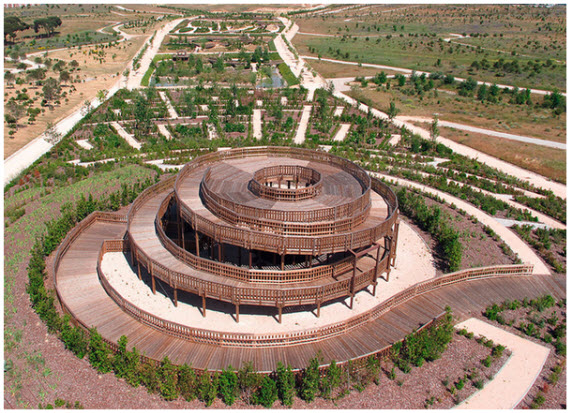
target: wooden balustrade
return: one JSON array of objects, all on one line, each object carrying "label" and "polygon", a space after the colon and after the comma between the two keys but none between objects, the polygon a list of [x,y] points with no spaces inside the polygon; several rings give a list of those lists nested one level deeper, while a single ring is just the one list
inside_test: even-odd
[{"label": "wooden balustrade", "polygon": [[[444,286],[483,278],[507,276],[527,276],[532,273],[533,265],[516,265],[496,266],[464,270],[437,278],[418,283],[402,291],[379,305],[368,311],[344,321],[317,328],[307,330],[283,333],[258,334],[221,332],[194,328],[163,319],[141,309],[124,299],[109,283],[100,266],[104,253],[115,251],[124,251],[128,249],[128,242],[123,240],[104,241],[98,260],[97,271],[102,284],[109,295],[123,310],[144,324],[158,329],[176,337],[207,344],[227,346],[266,347],[299,344],[318,341],[344,334],[377,318],[399,305],[417,296]],[[261,290],[256,293],[248,288],[240,298],[242,303],[248,299],[257,300],[269,300],[282,299],[303,302],[305,295],[299,290],[294,289],[280,291],[277,297],[274,290]],[[325,294],[325,288],[321,287],[310,292],[313,298],[322,298]],[[357,284],[365,282],[366,274],[360,274]],[[345,287],[346,282],[342,282],[334,287],[341,290]],[[174,279],[178,274],[174,275],[169,278]],[[230,289],[225,285],[225,291]],[[346,290],[341,293],[346,296]]]}]

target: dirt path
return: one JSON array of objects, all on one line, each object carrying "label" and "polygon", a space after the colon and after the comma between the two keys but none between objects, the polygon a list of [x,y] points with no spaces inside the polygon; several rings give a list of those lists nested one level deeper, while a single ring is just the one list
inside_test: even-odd
[{"label": "dirt path", "polygon": [[468,398],[455,408],[460,409],[514,409],[526,395],[540,374],[550,352],[548,348],[515,335],[477,319],[472,318],[456,325],[457,330],[464,328],[478,336],[484,336],[496,343],[504,346],[511,351],[511,356],[492,381],[488,382],[485,387]]},{"label": "dirt path", "polygon": [[253,112],[253,116],[252,120],[253,124],[253,135],[254,139],[258,139],[258,140],[262,138],[262,132],[261,109],[254,109]]},{"label": "dirt path", "polygon": [[448,203],[454,204],[459,208],[474,216],[484,225],[486,225],[493,229],[498,236],[516,253],[523,262],[534,265],[533,274],[550,274],[549,269],[535,252],[513,232],[498,222],[492,217],[473,205],[469,203],[444,192],[435,189],[415,182],[378,173],[371,173],[371,175],[381,177],[398,184],[419,189],[430,194],[438,196]]},{"label": "dirt path", "polygon": [[172,105],[170,100],[164,91],[159,91],[159,94],[161,98],[166,105],[169,115],[170,118],[177,119],[179,117],[175,109]]},{"label": "dirt path", "polygon": [[[558,142],[545,140],[541,139],[518,135],[501,132],[472,126],[443,120],[438,120],[439,126],[448,127],[471,132],[478,133],[501,138],[523,142],[553,148],[566,150],[566,144]],[[428,117],[406,116],[399,116],[395,118],[405,122],[431,122],[434,120]]]},{"label": "dirt path", "polygon": [[350,128],[351,124],[341,124],[341,126],[338,131],[335,135],[334,137],[334,141],[339,141],[339,142],[344,140]]},{"label": "dirt path", "polygon": [[303,109],[302,115],[294,140],[294,144],[302,144],[305,140],[305,136],[309,119],[310,119],[310,115],[312,106],[306,104]]},{"label": "dirt path", "polygon": [[137,141],[134,137],[134,135],[130,134],[117,122],[111,122],[110,124],[117,132],[129,145],[135,149],[140,150],[141,146],[142,146],[140,142]]},{"label": "dirt path", "polygon": [[172,138],[171,134],[170,133],[164,124],[158,124],[157,126],[159,131],[166,139],[167,140],[171,140]]}]

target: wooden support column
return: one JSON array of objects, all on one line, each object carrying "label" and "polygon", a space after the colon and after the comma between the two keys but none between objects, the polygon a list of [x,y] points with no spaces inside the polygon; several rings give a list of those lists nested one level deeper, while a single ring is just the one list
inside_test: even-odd
[{"label": "wooden support column", "polygon": [[353,267],[353,274],[351,279],[350,290],[351,297],[349,309],[353,309],[354,296],[356,272],[357,270],[357,258],[358,257],[354,256]]},{"label": "wooden support column", "polygon": [[185,224],[183,220],[181,220],[181,247],[185,250],[186,250],[185,239]]},{"label": "wooden support column", "polygon": [[282,254],[281,257],[281,271],[284,271],[284,264],[285,258],[285,254]]},{"label": "wooden support column", "polygon": [[309,257],[309,268],[312,268],[313,264],[313,257],[311,254]]},{"label": "wooden support column", "polygon": [[141,262],[137,261],[137,265],[138,275],[139,280],[142,280],[141,274],[140,263]]},{"label": "wooden support column", "polygon": [[218,242],[218,261],[221,262],[223,261],[222,252],[222,246],[221,242]]},{"label": "wooden support column", "polygon": [[153,294],[156,294],[156,289],[155,278],[151,271],[152,288]]},{"label": "wooden support column", "polygon": [[235,306],[236,308],[236,322],[239,323],[239,302],[236,302]]},{"label": "wooden support column", "polygon": [[373,296],[377,295],[376,294],[376,289],[378,282],[377,283],[379,267],[380,257],[380,246],[378,246],[377,253],[375,268],[373,282]]},{"label": "wooden support column", "polygon": [[282,322],[282,313],[283,307],[282,305],[278,305],[278,321],[280,325]]},{"label": "wooden support column", "polygon": [[183,249],[182,232],[183,232],[182,227],[181,217],[180,212],[180,207],[178,207],[177,210],[176,219],[177,217],[177,229],[178,239],[179,247],[180,245]]},{"label": "wooden support column", "polygon": [[252,251],[250,250],[248,250],[249,256],[249,269],[253,268],[252,267]]},{"label": "wooden support column", "polygon": [[397,248],[397,243],[399,231],[399,222],[396,222],[394,227],[393,240],[393,245],[391,245],[392,248],[390,252],[391,252],[391,261],[392,259],[391,265],[394,266],[395,264]]},{"label": "wooden support column", "polygon": [[174,287],[174,304],[176,308],[178,305],[178,298],[177,289],[178,288]]},{"label": "wooden support column", "polygon": [[206,297],[205,292],[202,296],[202,313],[203,317],[206,317]]},{"label": "wooden support column", "polygon": [[213,261],[214,259],[214,240],[212,239],[210,239],[210,257]]},{"label": "wooden support column", "polygon": [[321,301],[319,301],[321,300],[317,301],[317,318],[321,317],[320,316]]},{"label": "wooden support column", "polygon": [[195,236],[196,252],[196,256],[199,257],[199,235],[197,231],[195,231]]}]

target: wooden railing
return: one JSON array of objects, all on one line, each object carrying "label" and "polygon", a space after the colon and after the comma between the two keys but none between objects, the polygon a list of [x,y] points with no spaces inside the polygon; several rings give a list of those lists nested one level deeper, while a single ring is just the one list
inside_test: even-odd
[{"label": "wooden railing", "polygon": [[109,283],[101,269],[100,264],[104,253],[114,251],[125,251],[125,246],[122,240],[104,242],[99,259],[97,269],[102,284],[106,291],[123,310],[144,324],[158,329],[176,337],[202,343],[214,345],[248,347],[269,347],[299,344],[318,341],[345,334],[352,330],[378,318],[392,309],[421,294],[452,284],[486,278],[505,276],[526,276],[532,273],[533,265],[519,265],[497,266],[465,270],[416,284],[397,294],[370,310],[347,320],[321,327],[306,330],[283,333],[257,334],[222,332],[195,328],[163,319],[137,307],[123,298]]},{"label": "wooden railing", "polygon": [[[260,169],[254,173],[253,178],[250,182],[250,187],[253,193],[265,198],[276,200],[293,201],[297,201],[314,197],[320,193],[322,186],[321,174],[317,171],[313,169],[294,165],[277,165]],[[305,182],[309,185],[298,188],[285,188],[268,186],[263,183],[269,182],[272,183],[272,178],[279,177],[278,184],[284,176],[291,182]]]},{"label": "wooden railing", "polygon": [[321,265],[311,268],[282,271],[248,269],[199,257],[177,245],[174,241],[167,236],[161,222],[164,214],[169,205],[173,193],[164,199],[158,211],[155,221],[155,228],[159,239],[164,247],[174,256],[179,260],[198,270],[205,271],[217,275],[231,278],[246,282],[269,284],[299,283],[317,280],[322,278],[333,277],[337,277],[347,272],[353,268],[352,257],[348,257],[330,265]]},{"label": "wooden railing", "polygon": [[[232,303],[276,307],[285,307],[301,305],[314,305],[343,297],[367,287],[374,281],[375,267],[356,275],[353,285],[350,277],[345,275],[334,281],[316,286],[302,286],[258,285],[246,286],[240,285],[236,286],[230,285],[222,278],[218,281],[205,280],[203,274],[189,267],[188,272],[182,273],[169,268],[151,257],[142,250],[128,233],[126,237],[135,260],[146,269],[153,276],[158,278],[174,288],[202,296],[214,298],[218,300]],[[386,268],[390,258],[389,253],[385,252],[379,264],[379,272]],[[209,260],[208,265],[212,265],[209,270],[214,271],[214,263]]]},{"label": "wooden railing", "polygon": [[[210,170],[207,170],[200,185],[203,204],[216,216],[233,225],[246,225],[253,230],[269,231],[282,235],[295,235],[318,236],[350,231],[357,226],[361,224],[368,218],[370,211],[370,191],[366,191],[364,195],[349,203],[332,208],[306,211],[288,211],[257,208],[236,203],[223,198],[211,191],[208,184]],[[308,221],[302,221],[303,215],[307,215],[312,219],[336,214],[333,210],[342,210],[342,214],[349,213],[349,217],[330,220]],[[301,220],[292,222],[292,218]],[[264,218],[268,216],[272,218]]]}]

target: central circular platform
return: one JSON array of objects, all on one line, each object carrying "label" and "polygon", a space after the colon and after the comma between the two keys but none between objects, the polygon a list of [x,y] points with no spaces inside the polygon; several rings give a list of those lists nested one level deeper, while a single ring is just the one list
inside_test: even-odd
[{"label": "central circular platform", "polygon": [[296,201],[311,198],[317,195],[322,187],[321,174],[314,169],[295,165],[278,165],[263,168],[255,172],[249,186],[251,191],[258,196],[273,200]]}]

